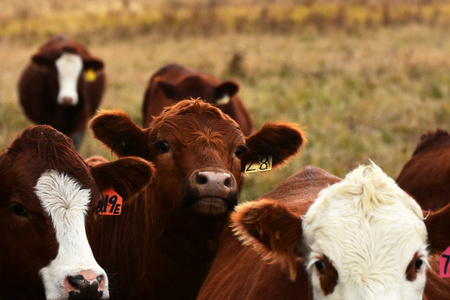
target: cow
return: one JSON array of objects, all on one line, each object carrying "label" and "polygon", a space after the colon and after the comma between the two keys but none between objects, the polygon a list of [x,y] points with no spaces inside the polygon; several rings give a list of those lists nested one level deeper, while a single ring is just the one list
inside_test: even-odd
[{"label": "cow", "polygon": [[437,212],[424,214],[419,205],[374,163],[360,166],[351,172],[342,180],[314,166],[309,166],[292,176],[270,193],[256,200],[239,205],[231,217],[231,226],[224,230],[216,258],[198,296],[197,300],[212,299],[264,300],[269,299],[362,299],[368,300],[381,299],[417,299],[438,300],[449,299],[450,279],[439,277],[439,271],[428,266],[436,267],[439,254],[450,245],[450,239],[447,234],[450,227],[450,206]]},{"label": "cow", "polygon": [[270,156],[274,168],[298,152],[306,140],[304,132],[292,124],[277,122],[266,123],[259,131],[248,137],[244,136],[237,123],[215,106],[198,99],[181,100],[167,108],[145,129],[140,128],[124,111],[104,111],[92,119],[91,126],[94,136],[119,156],[138,156],[154,164],[156,172],[152,181],[125,212],[118,218],[99,218],[96,227],[102,234],[94,238],[93,250],[101,265],[111,272],[117,274],[117,294],[111,293],[111,299],[188,299],[194,299],[215,255],[219,236],[230,213],[238,201],[238,190],[244,169],[255,161],[264,169]]},{"label": "cow", "polygon": [[411,195],[421,205],[422,209],[435,211],[445,206],[450,203],[450,134],[445,130],[439,128],[434,131],[429,131],[421,136],[419,141],[410,159],[404,166],[397,179],[398,185]]},{"label": "cow", "polygon": [[109,284],[107,275],[94,258],[88,239],[90,225],[95,217],[95,208],[101,197],[100,190],[112,186],[123,196],[125,201],[141,190],[151,179],[153,168],[148,162],[139,158],[127,158],[90,168],[76,151],[70,139],[49,125],[37,125],[25,129],[0,155],[0,271],[0,299],[44,299],[51,300],[74,299],[109,299]]},{"label": "cow", "polygon": [[151,76],[145,91],[143,105],[143,127],[148,127],[154,117],[159,115],[163,111],[164,107],[168,107],[181,100],[191,98],[200,98],[218,107],[236,121],[240,125],[241,129],[245,136],[250,135],[253,129],[253,122],[249,112],[241,99],[237,94],[239,90],[239,84],[232,80],[221,81],[213,76],[178,64],[168,64],[161,68]]},{"label": "cow", "polygon": [[47,124],[72,138],[77,149],[79,149],[89,120],[93,115],[100,104],[104,93],[106,83],[105,64],[102,60],[93,56],[82,44],[63,35],[57,35],[42,45],[36,53],[32,55],[31,60],[22,73],[18,82],[18,97],[22,108],[29,119],[37,124]]}]

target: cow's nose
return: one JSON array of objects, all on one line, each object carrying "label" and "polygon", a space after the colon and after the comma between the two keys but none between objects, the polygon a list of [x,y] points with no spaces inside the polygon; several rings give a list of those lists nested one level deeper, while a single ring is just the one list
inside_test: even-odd
[{"label": "cow's nose", "polygon": [[73,106],[75,103],[74,99],[71,97],[66,96],[62,98],[61,104],[65,106]]},{"label": "cow's nose", "polygon": [[196,186],[199,191],[216,193],[223,193],[227,194],[235,188],[235,182],[233,177],[229,173],[213,171],[198,171],[194,176],[194,180],[193,184]]},{"label": "cow's nose", "polygon": [[104,276],[102,275],[98,275],[91,271],[83,271],[79,274],[72,276],[67,276],[66,281],[66,286],[69,291],[69,300],[86,299],[100,299],[103,295],[105,283]]}]

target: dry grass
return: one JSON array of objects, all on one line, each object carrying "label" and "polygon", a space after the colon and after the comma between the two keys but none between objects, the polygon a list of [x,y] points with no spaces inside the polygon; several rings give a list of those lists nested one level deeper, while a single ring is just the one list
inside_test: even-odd
[{"label": "dry grass", "polygon": [[[164,29],[161,22],[156,28],[132,27],[142,15],[134,8],[134,19],[131,13],[122,14],[113,10],[98,10],[104,17],[102,26],[95,27],[86,16],[94,16],[95,12],[81,13],[78,9],[73,13],[53,6],[59,1],[53,1],[46,11],[37,13],[33,8],[22,16],[15,11],[15,18],[8,21],[0,15],[2,25],[0,31],[0,148],[6,147],[22,129],[31,124],[23,115],[17,101],[16,88],[17,78],[30,56],[45,39],[60,29],[65,29],[88,44],[92,52],[107,61],[108,87],[101,109],[121,108],[129,113],[137,123],[141,123],[141,105],[145,85],[151,74],[167,62],[176,62],[211,73],[222,79],[235,78],[241,82],[241,95],[253,115],[257,128],[267,121],[280,120],[299,123],[306,128],[310,142],[303,152],[281,169],[264,174],[247,176],[243,200],[253,199],[271,190],[283,180],[307,164],[314,164],[342,177],[354,167],[371,159],[378,164],[394,179],[411,154],[420,135],[425,132],[440,127],[450,130],[448,123],[450,112],[450,43],[447,26],[441,17],[437,24],[421,21],[396,22],[382,25],[381,19],[368,26],[363,21],[354,26],[347,21],[360,18],[366,6],[347,7],[344,25],[325,19],[312,26],[258,27],[249,21],[240,29],[234,22],[239,18],[229,17],[225,24],[234,30],[205,31],[196,23],[191,23],[189,30],[182,28],[178,14],[189,12],[191,6],[183,5],[176,13],[172,30]],[[109,152],[88,134],[80,152],[84,157],[99,154],[112,158]],[[262,7],[227,5],[214,8],[227,10],[229,16],[240,14],[260,16]],[[148,18],[170,18],[170,9],[159,2],[161,12]],[[274,16],[288,5],[278,1],[271,12]],[[427,8],[445,14],[444,6]],[[47,16],[48,22],[37,26],[35,22],[43,22],[41,14]],[[14,34],[10,31],[14,26],[23,27]],[[318,7],[300,6],[310,12]],[[113,2],[119,8],[122,2]],[[339,9],[336,5],[326,9]],[[140,2],[132,1],[137,8]]]}]

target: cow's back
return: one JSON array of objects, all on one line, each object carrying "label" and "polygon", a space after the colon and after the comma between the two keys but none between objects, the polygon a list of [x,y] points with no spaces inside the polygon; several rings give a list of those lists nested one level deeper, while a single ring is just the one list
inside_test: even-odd
[{"label": "cow's back", "polygon": [[[228,226],[222,235],[218,253],[210,272],[204,283],[197,300],[214,299],[266,300],[273,299],[309,299],[310,294],[307,274],[302,262],[298,262],[297,279],[293,282],[289,280],[288,270],[282,270],[278,264],[271,264],[262,260],[261,256],[249,246],[243,246]],[[333,183],[340,181],[340,179],[316,167],[308,166],[291,176],[274,190],[261,198],[277,200],[287,206],[291,212],[300,216],[304,214],[322,189]]]},{"label": "cow's back", "polygon": [[415,198],[421,207],[426,210],[437,210],[447,205],[450,201],[450,136],[448,132],[444,130],[439,129],[436,131],[423,134],[410,160],[406,163],[397,179],[399,186]]}]

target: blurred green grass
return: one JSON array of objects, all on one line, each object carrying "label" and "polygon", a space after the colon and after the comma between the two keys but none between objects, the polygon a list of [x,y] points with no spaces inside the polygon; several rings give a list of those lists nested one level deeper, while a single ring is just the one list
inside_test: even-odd
[{"label": "blurred green grass", "polygon": [[[410,156],[421,134],[439,127],[449,130],[450,102],[450,70],[449,7],[446,3],[414,4],[397,3],[387,7],[382,5],[332,2],[313,2],[307,5],[291,1],[244,1],[244,6],[232,1],[220,5],[213,1],[203,4],[199,1],[156,2],[151,6],[142,1],[131,1],[128,10],[123,10],[123,2],[96,2],[98,6],[88,6],[85,1],[48,1],[39,9],[28,2],[17,8],[10,0],[0,14],[0,149],[6,147],[20,131],[33,124],[26,119],[18,105],[16,87],[18,77],[31,55],[46,39],[59,32],[64,32],[86,43],[93,54],[103,58],[107,65],[108,85],[101,109],[121,108],[130,114],[137,123],[141,124],[141,107],[144,90],[150,75],[167,62],[177,62],[212,74],[222,79],[237,79],[241,84],[240,95],[248,107],[258,128],[266,121],[278,120],[298,123],[307,130],[309,142],[306,148],[282,168],[264,173],[247,175],[242,200],[250,200],[270,191],[286,178],[306,165],[313,164],[341,177],[358,165],[372,160],[383,168],[387,174],[395,178]],[[89,131],[80,150],[83,157],[100,154],[112,159],[111,153],[93,138]]]}]

